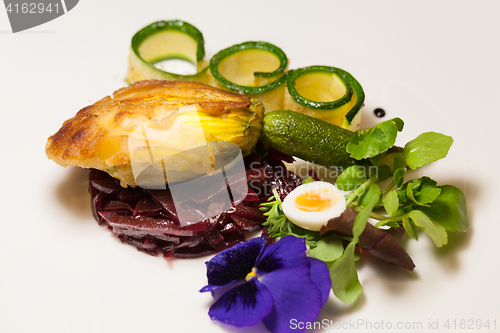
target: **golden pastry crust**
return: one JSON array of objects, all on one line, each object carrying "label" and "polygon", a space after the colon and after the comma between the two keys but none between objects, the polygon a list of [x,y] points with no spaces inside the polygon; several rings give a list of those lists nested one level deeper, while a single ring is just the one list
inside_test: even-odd
[{"label": "golden pastry crust", "polygon": [[[193,105],[206,114],[223,115],[233,109],[248,109],[252,103],[248,97],[235,94],[196,82],[168,81],[151,80],[141,81],[117,91],[111,96],[106,97],[92,105],[82,109],[72,118],[64,122],[60,130],[48,138],[46,149],[47,156],[62,166],[75,166],[103,170],[120,179],[123,185],[136,186],[130,168],[130,157],[128,149],[128,139],[131,133],[139,126],[156,117],[166,116],[181,107]],[[257,119],[251,120],[260,127],[260,116],[257,111]],[[116,176],[116,171],[121,168],[120,175]]]}]

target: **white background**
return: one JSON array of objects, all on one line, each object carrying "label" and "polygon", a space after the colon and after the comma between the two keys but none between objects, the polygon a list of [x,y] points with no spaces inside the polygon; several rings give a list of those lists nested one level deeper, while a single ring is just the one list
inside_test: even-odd
[{"label": "white background", "polygon": [[[404,244],[416,264],[415,272],[410,273],[373,259],[359,263],[359,275],[365,291],[355,304],[345,305],[332,296],[318,318],[344,323],[365,319],[375,324],[391,322],[394,332],[458,332],[467,331],[500,332],[500,294],[498,248],[500,231],[499,196],[500,46],[500,1],[260,1],[106,1],[84,0],[62,17],[24,32],[12,34],[5,11],[0,8],[0,125],[1,162],[0,273],[0,332],[262,332],[264,326],[236,329],[211,321],[207,313],[213,298],[197,291],[206,284],[204,258],[197,260],[167,260],[146,255],[123,243],[93,220],[87,190],[87,172],[73,168],[62,168],[46,158],[44,148],[47,138],[80,109],[124,86],[131,37],[137,30],[157,20],[179,19],[192,23],[204,33],[208,57],[228,46],[250,40],[264,40],[281,47],[290,59],[290,68],[317,65],[335,66],[349,71],[364,87],[366,95],[363,125],[368,126],[379,120],[372,115],[376,107],[385,108],[388,118],[401,117],[407,124],[397,143],[402,144],[424,131],[436,131],[450,135],[456,140],[447,158],[421,170],[442,184],[452,184],[462,189],[467,197],[471,228],[467,234],[451,234],[449,246],[437,250],[423,233],[419,241],[409,240]],[[458,329],[461,319],[490,321],[490,329]],[[422,322],[423,330],[394,329],[398,323]],[[456,320],[457,330],[443,328],[446,319]],[[369,332],[365,326],[338,331]],[[437,320],[440,330],[428,329],[429,322]]]}]

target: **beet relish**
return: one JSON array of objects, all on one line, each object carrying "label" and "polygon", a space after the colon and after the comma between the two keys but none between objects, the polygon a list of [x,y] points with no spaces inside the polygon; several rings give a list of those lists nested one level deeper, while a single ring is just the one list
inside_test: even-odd
[{"label": "beet relish", "polygon": [[[122,188],[118,180],[101,171],[90,170],[90,189],[93,215],[100,225],[105,225],[123,242],[133,245],[140,251],[156,256],[160,250],[165,257],[194,258],[214,253],[230,247],[237,243],[245,240],[244,233],[261,229],[266,218],[259,209],[259,205],[272,196],[273,189],[277,190],[282,199],[291,191],[302,183],[301,179],[295,174],[287,170],[282,161],[293,162],[292,157],[270,149],[264,158],[255,152],[245,158],[246,177],[248,193],[244,201],[213,217],[184,227],[180,226],[174,204],[169,190],[148,190],[140,188]],[[200,198],[197,197],[192,199],[199,202]]]}]

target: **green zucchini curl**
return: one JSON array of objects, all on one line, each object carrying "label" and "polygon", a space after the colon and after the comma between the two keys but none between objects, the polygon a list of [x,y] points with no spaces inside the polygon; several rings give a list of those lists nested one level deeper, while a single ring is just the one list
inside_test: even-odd
[{"label": "green zucchini curl", "polygon": [[[177,20],[159,21],[151,24],[138,31],[132,38],[131,51],[129,58],[129,66],[127,80],[130,84],[138,81],[151,79],[166,80],[196,81],[206,83],[209,81],[208,68],[208,62],[205,58],[204,39],[202,33],[195,27],[189,23]],[[156,67],[155,64],[168,59],[181,59],[189,62],[196,66],[197,73],[192,75],[182,75],[164,71]]]},{"label": "green zucchini curl", "polygon": [[278,109],[282,107],[288,62],[286,54],[278,47],[272,44],[261,41],[250,41],[240,44],[234,45],[222,50],[212,57],[210,64],[210,71],[215,80],[215,86],[228,90],[242,93],[252,98],[258,99],[265,107],[267,111]]},{"label": "green zucchini curl", "polygon": [[310,66],[294,70],[289,72],[285,92],[283,108],[293,110],[310,116],[348,129],[355,130],[359,125],[360,116],[359,111],[363,105],[365,96],[364,92],[361,86],[355,78],[347,72],[339,68],[324,66]]}]

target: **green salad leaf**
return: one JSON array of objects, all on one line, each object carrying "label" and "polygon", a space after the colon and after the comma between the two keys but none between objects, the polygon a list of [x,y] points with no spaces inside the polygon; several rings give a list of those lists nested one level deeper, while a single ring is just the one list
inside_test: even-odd
[{"label": "green salad leaf", "polygon": [[391,119],[395,124],[398,132],[402,132],[402,131],[404,127],[404,123],[402,119],[398,118],[395,118]]},{"label": "green salad leaf", "polygon": [[393,216],[397,211],[399,208],[399,200],[397,194],[395,190],[391,190],[386,196],[383,200],[384,207],[386,211],[389,216]]},{"label": "green salad leaf", "polygon": [[325,237],[317,241],[317,246],[310,251],[311,256],[325,262],[332,262],[336,260],[342,256],[344,251],[344,247],[342,241],[337,237],[333,234]]},{"label": "green salad leaf", "polygon": [[363,289],[359,281],[355,264],[355,243],[351,241],[340,258],[332,263],[330,267],[330,277],[332,281],[336,281],[332,285],[332,289],[335,295],[342,301],[347,303],[352,302],[360,295]]},{"label": "green salad leaf", "polygon": [[414,240],[418,240],[417,230],[415,229],[414,224],[412,224],[409,217],[405,215],[402,220],[403,226],[405,230],[406,234],[408,234],[410,237],[416,239]]},{"label": "green salad leaf", "polygon": [[381,194],[381,190],[379,185],[375,183],[371,185],[365,193],[360,197],[358,201],[358,205],[364,208],[367,207],[372,207],[373,210],[373,208],[378,202],[380,198]]},{"label": "green salad leaf", "polygon": [[428,207],[420,207],[419,209],[435,221],[443,226],[447,231],[467,231],[469,224],[467,213],[466,201],[464,193],[456,187],[451,185],[443,185],[436,188],[441,190],[439,196],[432,201]]},{"label": "green salad leaf", "polygon": [[415,179],[409,182],[415,184],[412,186],[408,186],[407,191],[407,197],[411,200],[416,204],[420,206],[424,206],[429,207],[430,202],[431,203],[440,195],[441,189],[436,188],[437,182],[428,177],[423,177],[419,179]]},{"label": "green salad leaf", "polygon": [[429,206],[426,204],[429,204],[433,202],[440,194],[441,190],[440,188],[422,188],[421,190],[414,194],[414,198],[416,203],[419,205],[424,206]]},{"label": "green salad leaf", "polygon": [[407,171],[407,168],[402,167],[404,168],[399,168],[394,172],[393,177],[395,184],[399,189],[403,184],[404,182],[404,178]]},{"label": "green salad leaf", "polygon": [[343,255],[338,260],[334,261],[330,269],[330,278],[336,283],[332,283],[332,290],[337,297],[344,302],[353,302],[363,290],[358,278],[355,263],[355,247],[361,234],[365,228],[369,215],[379,200],[381,193],[380,187],[376,184],[372,184],[362,198],[364,208],[356,217],[352,231],[353,235],[352,240],[345,250]]},{"label": "green salad leaf", "polygon": [[398,131],[402,130],[403,122],[399,117],[394,119],[388,120],[378,124],[370,129],[362,129],[356,131],[348,144],[346,150],[350,153],[352,158],[359,160],[366,158],[370,158],[380,154],[386,151],[394,145]]},{"label": "green salad leaf", "polygon": [[343,171],[336,181],[336,186],[341,190],[345,191],[349,191],[354,190],[358,186],[364,183],[367,179],[367,172],[365,167],[358,165],[353,165]]},{"label": "green salad leaf", "polygon": [[447,236],[446,229],[442,225],[431,220],[424,212],[418,210],[414,210],[409,213],[409,218],[414,222],[416,226],[420,228],[432,239],[434,243],[437,247],[441,247],[447,244]]},{"label": "green salad leaf", "polygon": [[446,156],[450,148],[453,143],[453,139],[450,137],[439,133],[431,132],[428,132],[421,134],[416,138],[408,142],[404,148],[404,159],[406,163],[412,170],[443,158]]},{"label": "green salad leaf", "polygon": [[375,227],[385,226],[390,227],[396,228],[400,226],[399,225],[396,221],[390,220],[381,220],[375,224]]}]

